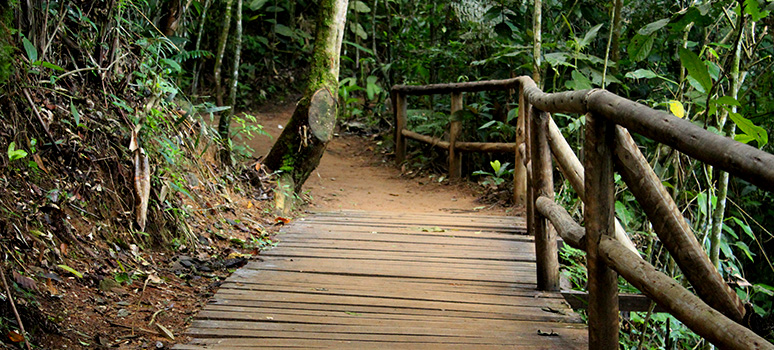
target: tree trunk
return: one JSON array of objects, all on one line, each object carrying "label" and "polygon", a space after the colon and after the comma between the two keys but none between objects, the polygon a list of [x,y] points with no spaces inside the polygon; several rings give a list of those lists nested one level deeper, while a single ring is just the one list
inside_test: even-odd
[{"label": "tree trunk", "polygon": [[533,18],[533,34],[534,32],[533,41],[533,79],[538,86],[541,86],[541,67],[542,25],[542,0],[535,0]]},{"label": "tree trunk", "polygon": [[218,48],[214,70],[214,76],[216,88],[216,102],[218,106],[224,106],[221,77],[222,63],[225,51],[231,24],[231,16],[233,5],[233,0],[226,0],[225,6],[224,25],[219,39]]},{"label": "tree trunk", "polygon": [[347,0],[323,0],[320,4],[312,61],[306,89],[303,96],[299,102],[291,119],[264,160],[264,164],[271,169],[289,173],[293,180],[294,191],[298,193],[311,172],[316,168],[333,133],[336,119],[338,78],[339,74],[339,59],[346,19]]},{"label": "tree trunk", "polygon": [[161,24],[161,30],[165,36],[169,37],[174,35],[179,25],[179,22],[182,17],[183,13],[180,0],[168,0],[165,4],[164,14],[160,24]]},{"label": "tree trunk", "polygon": [[241,56],[242,30],[242,0],[237,0],[236,9],[236,27],[235,50],[233,62],[232,77],[229,98],[229,104],[231,107],[227,113],[221,114],[218,129],[220,137],[224,142],[221,157],[221,161],[227,165],[231,165],[231,146],[229,141],[230,137],[230,123],[235,111],[240,58]]},{"label": "tree trunk", "polygon": [[[195,45],[195,52],[200,50],[204,26],[206,22],[207,18],[207,13],[210,6],[213,0],[205,0],[205,1],[198,27],[198,33]],[[192,82],[191,89],[191,94],[196,95],[198,91],[198,85],[202,62],[205,59],[201,58],[198,58],[194,65]]]}]

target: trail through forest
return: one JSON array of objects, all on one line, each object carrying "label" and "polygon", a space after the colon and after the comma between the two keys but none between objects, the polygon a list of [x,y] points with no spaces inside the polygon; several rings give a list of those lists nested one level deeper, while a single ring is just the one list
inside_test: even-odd
[{"label": "trail through forest", "polygon": [[[328,146],[319,166],[304,185],[303,191],[312,197],[308,209],[312,211],[354,210],[367,210],[393,212],[481,212],[490,215],[512,215],[512,209],[479,202],[475,184],[449,184],[447,180],[438,181],[442,175],[412,177],[410,173],[403,174],[380,150],[374,138],[362,137],[339,131]],[[265,155],[292,115],[294,107],[293,103],[275,106],[267,106],[255,114],[258,121],[272,137],[257,136],[246,143],[254,149],[256,156]]]}]

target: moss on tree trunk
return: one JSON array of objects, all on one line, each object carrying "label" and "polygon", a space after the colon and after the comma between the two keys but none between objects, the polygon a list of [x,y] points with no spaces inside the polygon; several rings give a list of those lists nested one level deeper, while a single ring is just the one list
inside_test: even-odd
[{"label": "moss on tree trunk", "polygon": [[347,0],[323,0],[320,4],[312,62],[304,95],[297,105],[291,119],[264,160],[264,164],[272,170],[279,170],[289,174],[293,178],[294,190],[297,194],[308,177],[318,165],[328,143],[331,139],[336,119],[339,58],[346,18]]}]

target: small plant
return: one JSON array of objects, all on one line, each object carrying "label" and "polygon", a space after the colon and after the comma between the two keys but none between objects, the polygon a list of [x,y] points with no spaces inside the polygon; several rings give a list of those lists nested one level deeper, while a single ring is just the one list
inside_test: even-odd
[{"label": "small plant", "polygon": [[8,147],[7,153],[9,158],[9,161],[13,162],[13,161],[25,158],[28,154],[25,150],[21,149],[17,149],[16,146],[15,142],[11,142]]},{"label": "small plant", "polygon": [[505,176],[513,174],[513,169],[507,169],[511,164],[507,162],[502,165],[499,160],[495,160],[490,162],[493,172],[489,172],[480,170],[473,172],[473,175],[482,175],[487,177],[482,183],[481,185],[498,187],[502,185],[505,181]]}]

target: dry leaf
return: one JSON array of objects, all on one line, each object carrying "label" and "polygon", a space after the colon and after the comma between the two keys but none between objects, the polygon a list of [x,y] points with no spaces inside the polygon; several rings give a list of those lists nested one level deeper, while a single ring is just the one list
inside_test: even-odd
[{"label": "dry leaf", "polygon": [[248,201],[246,208],[246,209],[250,209],[254,206],[253,205],[252,201]]},{"label": "dry leaf", "polygon": [[29,291],[38,291],[37,285],[35,281],[31,278],[26,276],[24,276],[15,271],[14,270],[12,274],[15,282],[19,285],[25,289]]},{"label": "dry leaf", "polygon": [[157,328],[158,328],[161,333],[161,334],[174,341],[176,339],[175,338],[172,332],[168,329],[162,325],[158,323],[156,323]]},{"label": "dry leaf", "polygon": [[55,296],[59,294],[57,289],[52,281],[52,279],[46,279],[46,283],[45,285],[48,292],[50,296]]},{"label": "dry leaf", "polygon": [[13,331],[7,331],[7,335],[10,340],[15,343],[19,343],[23,341],[24,341],[24,337],[16,331],[11,330]]},{"label": "dry leaf", "polygon": [[256,162],[254,167],[256,171],[260,173],[261,167],[262,164],[260,162]]},{"label": "dry leaf", "polygon": [[275,223],[282,224],[288,224],[290,221],[290,219],[282,217],[276,217],[275,219]]}]

